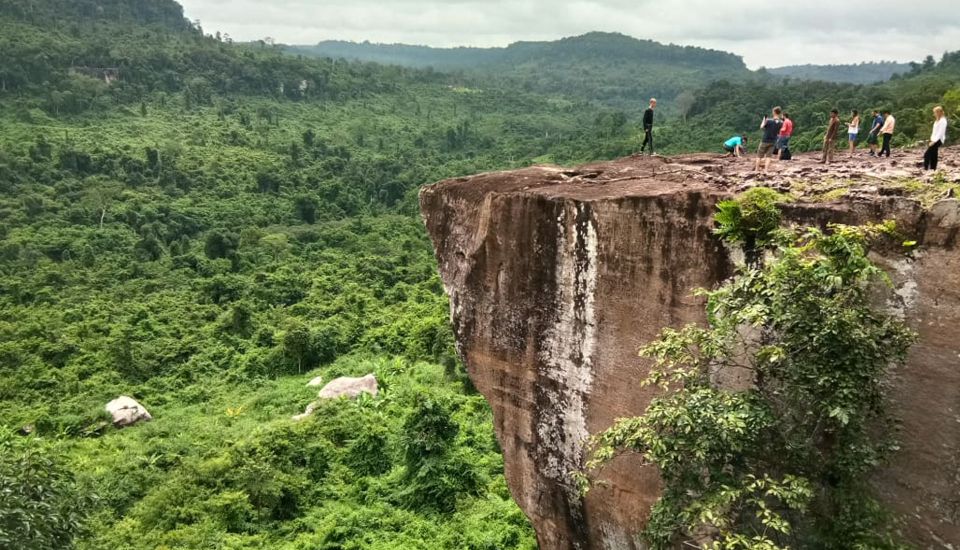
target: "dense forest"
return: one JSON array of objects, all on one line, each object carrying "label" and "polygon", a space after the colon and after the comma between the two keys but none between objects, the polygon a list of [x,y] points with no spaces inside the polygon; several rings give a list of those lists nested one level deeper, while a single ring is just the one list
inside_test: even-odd
[{"label": "dense forest", "polygon": [[[503,48],[433,48],[421,46],[391,45],[330,41],[311,46],[287,46],[285,50],[297,54],[365,61],[461,73],[484,86],[500,85],[547,94],[561,94],[568,97],[597,101],[619,109],[635,108],[638,98],[655,96],[664,99],[673,99],[717,79],[728,78],[740,80],[753,78],[741,58],[730,53],[689,46],[665,45],[649,40],[640,40],[617,33],[595,32],[551,42],[518,42]],[[666,102],[668,110],[674,107]]]},{"label": "dense forest", "polygon": [[805,80],[813,80],[829,82],[859,84],[870,84],[883,82],[889,80],[895,75],[905,74],[913,70],[915,63],[901,63],[889,61],[865,62],[857,64],[823,65],[815,65],[811,64],[787,66],[764,69],[770,74],[777,76]]},{"label": "dense forest", "polygon": [[[649,93],[675,94],[657,123],[660,151],[712,150],[733,131],[754,131],[759,114],[780,103],[797,114],[801,147],[814,147],[829,108],[889,106],[902,113],[898,146],[923,137],[930,105],[944,101],[952,114],[960,108],[960,53],[879,86],[753,80],[734,55],[657,45],[599,33],[552,45],[526,44],[506,49],[513,67],[503,78],[293,54],[269,43],[241,44],[185,21],[181,7],[170,0],[0,0],[0,301],[0,495],[0,548],[533,548],[533,531],[507,492],[489,409],[471,387],[454,353],[445,297],[415,203],[419,186],[443,178],[539,163],[568,164],[629,154],[637,150],[637,118]],[[370,373],[380,381],[379,397],[325,403],[304,422],[291,421],[317,394],[307,380]],[[677,62],[686,67],[653,91],[631,83],[642,69],[621,67],[610,52],[651,47],[648,75]],[[132,395],[151,411],[154,421],[123,430],[111,427],[103,405],[119,395]],[[703,79],[702,63],[718,67]]]}]

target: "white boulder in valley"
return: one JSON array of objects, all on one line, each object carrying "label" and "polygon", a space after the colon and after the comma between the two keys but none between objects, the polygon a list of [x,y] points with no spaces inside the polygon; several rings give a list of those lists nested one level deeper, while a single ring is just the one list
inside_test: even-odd
[{"label": "white boulder in valley", "polygon": [[142,421],[151,421],[152,417],[145,407],[133,398],[126,396],[121,396],[105,404],[105,410],[111,414],[114,426],[121,428],[131,426]]}]

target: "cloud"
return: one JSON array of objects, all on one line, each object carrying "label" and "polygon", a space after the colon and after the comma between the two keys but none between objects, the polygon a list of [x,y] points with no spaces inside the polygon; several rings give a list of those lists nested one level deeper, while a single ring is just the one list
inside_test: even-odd
[{"label": "cloud", "polygon": [[253,40],[269,36],[283,43],[309,44],[328,39],[452,46],[504,46],[517,40],[550,40],[596,30],[613,31],[668,43],[709,47],[738,53],[751,67],[809,63],[845,63],[872,60],[911,61],[960,47],[960,10],[955,9],[955,0],[930,0],[920,3],[897,0],[848,1],[810,0],[790,3],[765,0],[656,0],[585,0],[563,1],[533,0],[276,0],[182,0],[188,17],[201,20],[206,31],[228,32],[235,40]]}]

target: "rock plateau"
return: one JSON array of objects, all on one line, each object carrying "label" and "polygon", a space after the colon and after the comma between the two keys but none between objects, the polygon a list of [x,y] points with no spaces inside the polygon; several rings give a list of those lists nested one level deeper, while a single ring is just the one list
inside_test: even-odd
[{"label": "rock plateau", "polygon": [[766,185],[790,192],[799,198],[784,210],[790,222],[822,226],[829,222],[858,223],[891,219],[919,246],[910,257],[895,253],[876,257],[895,281],[889,304],[921,335],[906,366],[892,374],[892,408],[902,421],[902,449],[876,477],[877,493],[906,520],[906,537],[922,548],[960,548],[960,249],[960,207],[948,183],[960,181],[960,149],[948,148],[944,152],[940,176],[920,173],[916,151],[897,151],[892,159],[844,158],[829,168],[816,163],[813,155],[799,155],[793,162],[776,164],[769,175],[752,174],[752,160],[700,155],[673,158],[635,157],[576,168],[538,167],[443,181],[421,190],[421,213],[433,241],[443,282],[449,295],[457,344],[474,383],[491,404],[511,493],[534,525],[542,549],[642,549],[637,537],[659,492],[658,475],[629,456],[618,458],[603,473],[608,483],[580,498],[569,476],[583,465],[583,441],[622,417],[642,414],[654,393],[639,386],[649,366],[636,352],[665,327],[704,321],[704,304],[691,293],[697,287],[714,287],[734,272],[733,254],[712,235],[715,203],[751,185]]}]

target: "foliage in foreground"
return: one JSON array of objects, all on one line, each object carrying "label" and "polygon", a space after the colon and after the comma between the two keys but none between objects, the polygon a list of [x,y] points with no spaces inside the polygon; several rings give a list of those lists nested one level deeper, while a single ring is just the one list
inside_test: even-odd
[{"label": "foliage in foreground", "polygon": [[[892,229],[889,225],[860,227],[834,226],[827,232],[815,229],[782,230],[754,236],[757,242],[768,242],[772,256],[765,265],[745,267],[735,278],[715,291],[703,291],[707,298],[708,325],[664,330],[660,338],[640,351],[655,363],[644,385],[660,385],[667,393],[653,401],[643,417],[625,419],[595,438],[589,469],[596,469],[623,452],[637,453],[644,463],[659,468],[665,492],[655,506],[644,536],[654,548],[666,549],[681,541],[717,549],[846,548],[898,548],[889,520],[870,495],[867,477],[895,447],[885,406],[885,373],[891,365],[903,360],[914,336],[902,322],[872,306],[871,291],[885,276],[867,257],[870,243]],[[755,193],[725,209],[726,214],[744,204],[756,205],[765,201]],[[767,202],[762,220],[776,214],[776,205]],[[724,227],[727,237],[743,231]]]}]

